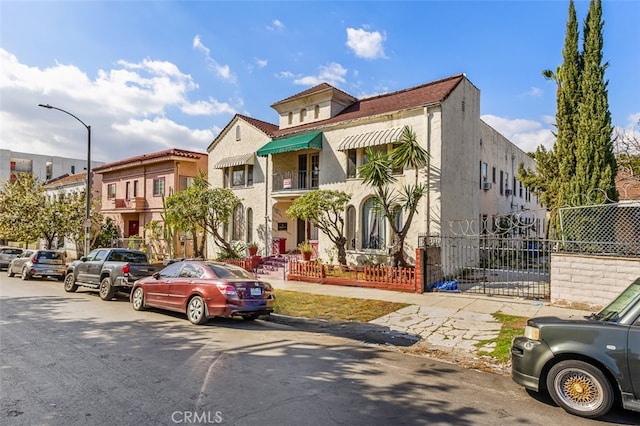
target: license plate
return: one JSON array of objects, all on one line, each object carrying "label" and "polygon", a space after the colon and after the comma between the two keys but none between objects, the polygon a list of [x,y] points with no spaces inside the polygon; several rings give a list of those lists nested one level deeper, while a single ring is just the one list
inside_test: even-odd
[{"label": "license plate", "polygon": [[261,288],[255,287],[250,289],[250,295],[253,296],[260,296],[262,295],[262,291]]}]

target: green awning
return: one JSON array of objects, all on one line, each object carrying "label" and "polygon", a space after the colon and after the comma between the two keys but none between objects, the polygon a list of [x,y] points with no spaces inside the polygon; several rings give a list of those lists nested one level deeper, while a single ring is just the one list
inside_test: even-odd
[{"label": "green awning", "polygon": [[274,154],[300,150],[310,148],[320,150],[322,149],[322,135],[321,131],[316,133],[313,133],[289,138],[271,141],[259,149],[256,154],[264,158],[270,154]]}]

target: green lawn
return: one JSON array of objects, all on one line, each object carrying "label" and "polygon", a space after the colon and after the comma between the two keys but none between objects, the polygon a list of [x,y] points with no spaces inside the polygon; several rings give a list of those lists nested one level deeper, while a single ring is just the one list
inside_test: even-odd
[{"label": "green lawn", "polygon": [[367,322],[388,314],[409,305],[405,304],[373,300],[312,294],[292,291],[276,290],[275,313],[297,317],[316,318],[334,321],[348,321]]}]

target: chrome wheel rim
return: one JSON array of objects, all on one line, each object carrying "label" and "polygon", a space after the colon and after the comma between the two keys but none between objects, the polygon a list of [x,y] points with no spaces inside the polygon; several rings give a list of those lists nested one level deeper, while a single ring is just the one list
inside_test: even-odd
[{"label": "chrome wheel rim", "polygon": [[204,308],[202,301],[198,298],[193,298],[189,304],[189,317],[192,321],[196,322],[199,321],[203,314]]},{"label": "chrome wheel rim", "polygon": [[566,405],[577,411],[592,411],[602,405],[604,401],[602,386],[596,378],[587,372],[579,369],[567,369],[561,371],[556,377],[554,381],[554,386],[559,396]]},{"label": "chrome wheel rim", "polygon": [[134,293],[133,298],[133,304],[135,309],[138,309],[142,307],[143,301],[143,292],[141,288],[137,288]]}]

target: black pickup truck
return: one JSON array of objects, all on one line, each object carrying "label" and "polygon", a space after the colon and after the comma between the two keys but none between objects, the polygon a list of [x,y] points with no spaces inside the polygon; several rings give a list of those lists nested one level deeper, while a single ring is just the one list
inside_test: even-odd
[{"label": "black pickup truck", "polygon": [[100,248],[92,251],[87,255],[69,264],[64,283],[64,289],[68,292],[75,292],[80,286],[97,289],[102,300],[111,300],[117,291],[129,292],[135,281],[141,278],[147,277],[164,268],[164,266],[150,264],[145,252],[120,248]]}]

